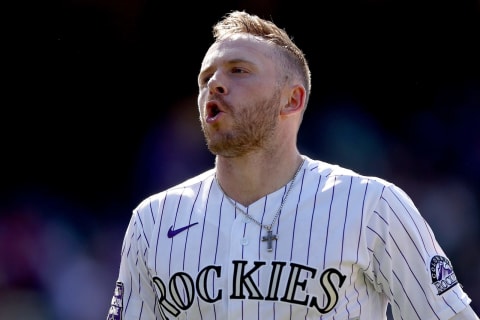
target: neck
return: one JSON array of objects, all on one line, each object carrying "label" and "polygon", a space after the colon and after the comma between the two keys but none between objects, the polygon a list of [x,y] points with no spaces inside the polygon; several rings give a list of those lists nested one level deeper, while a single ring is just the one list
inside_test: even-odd
[{"label": "neck", "polygon": [[268,194],[277,190],[291,181],[303,162],[301,155],[297,152],[289,156],[276,158],[267,155],[263,157],[258,157],[228,158],[217,156],[216,161],[216,173],[218,182],[226,195],[235,201],[245,206],[247,206]]}]

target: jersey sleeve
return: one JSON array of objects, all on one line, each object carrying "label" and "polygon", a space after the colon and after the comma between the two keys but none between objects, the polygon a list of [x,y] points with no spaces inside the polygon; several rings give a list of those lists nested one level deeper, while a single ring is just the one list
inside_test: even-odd
[{"label": "jersey sleeve", "polygon": [[458,282],[452,264],[437,241],[427,221],[423,218],[411,199],[404,191],[394,185],[386,185],[367,223],[367,243],[371,262],[366,274],[376,289],[387,296],[390,302],[394,319],[449,319],[467,307],[471,301]]},{"label": "jersey sleeve", "polygon": [[155,307],[156,303],[156,298],[155,291],[149,276],[149,272],[146,263],[147,244],[145,241],[144,233],[142,229],[142,225],[137,212],[134,212],[126,230],[122,246],[119,273],[116,283],[111,305],[108,313],[107,320],[128,320],[133,319],[137,320],[160,319]]}]

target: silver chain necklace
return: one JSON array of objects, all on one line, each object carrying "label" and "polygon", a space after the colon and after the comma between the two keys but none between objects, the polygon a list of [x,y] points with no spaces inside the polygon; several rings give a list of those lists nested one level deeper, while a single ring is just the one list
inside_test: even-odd
[{"label": "silver chain necklace", "polygon": [[273,235],[272,228],[279,216],[289,194],[293,187],[296,178],[304,164],[305,157],[302,162],[299,166],[293,177],[290,181],[290,185],[271,223],[268,225],[263,224],[257,220],[240,207],[238,206],[236,202],[227,195],[226,194],[220,184],[215,173],[215,179],[220,189],[224,194],[228,201],[245,216],[249,219],[254,222],[261,227],[267,230],[267,235],[262,237],[262,241],[267,241],[267,251],[271,252],[273,249],[272,241],[278,239],[278,235]]}]

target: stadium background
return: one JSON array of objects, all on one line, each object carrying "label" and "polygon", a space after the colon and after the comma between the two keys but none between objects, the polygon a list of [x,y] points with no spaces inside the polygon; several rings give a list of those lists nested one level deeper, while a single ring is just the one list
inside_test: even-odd
[{"label": "stadium background", "polygon": [[200,130],[196,111],[197,74],[203,54],[211,43],[211,26],[231,9],[244,9],[264,17],[270,17],[292,35],[310,62],[313,75],[312,96],[299,137],[300,150],[307,155],[350,167],[360,172],[387,178],[407,191],[431,225],[453,262],[458,278],[472,298],[474,310],[480,311],[480,51],[480,1],[402,1],[370,0],[326,2],[298,1],[227,1],[163,2],[156,0],[82,0],[43,2],[31,0],[5,4],[3,36],[3,110],[1,119],[2,165],[0,204],[0,319],[101,319],[106,316],[116,279],[122,238],[133,207],[145,196],[177,183],[213,165],[213,158],[207,151]]}]

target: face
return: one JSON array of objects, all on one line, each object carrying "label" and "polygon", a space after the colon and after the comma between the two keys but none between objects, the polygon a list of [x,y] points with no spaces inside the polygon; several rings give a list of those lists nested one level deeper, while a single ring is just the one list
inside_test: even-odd
[{"label": "face", "polygon": [[229,157],[238,157],[260,149],[267,148],[271,143],[278,125],[281,102],[281,93],[272,46],[251,36],[243,35],[236,36],[212,45],[207,52],[204,58],[199,75],[199,87],[198,104],[202,128],[209,149],[213,154]]}]

